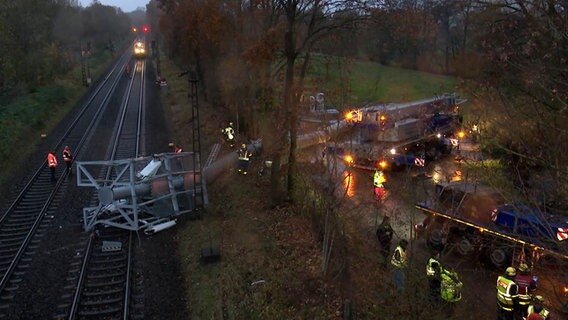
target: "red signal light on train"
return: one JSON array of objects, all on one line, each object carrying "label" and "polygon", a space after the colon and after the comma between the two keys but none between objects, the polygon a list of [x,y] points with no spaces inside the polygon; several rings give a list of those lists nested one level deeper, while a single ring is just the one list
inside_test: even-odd
[{"label": "red signal light on train", "polygon": [[150,29],[146,26],[145,27],[144,25],[143,30],[146,34],[149,30]]}]

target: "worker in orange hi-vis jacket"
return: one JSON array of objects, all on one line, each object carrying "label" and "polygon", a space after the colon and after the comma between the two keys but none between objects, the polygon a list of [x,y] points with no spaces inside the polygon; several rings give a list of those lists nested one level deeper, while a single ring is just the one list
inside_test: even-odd
[{"label": "worker in orange hi-vis jacket", "polygon": [[69,146],[65,146],[62,153],[63,159],[66,165],[67,172],[71,175],[72,173],[72,162],[73,158],[71,150]]},{"label": "worker in orange hi-vis jacket", "polygon": [[53,181],[57,180],[55,178],[55,170],[58,164],[57,159],[57,158],[54,151],[50,150],[47,156],[47,162],[51,172],[51,180]]}]

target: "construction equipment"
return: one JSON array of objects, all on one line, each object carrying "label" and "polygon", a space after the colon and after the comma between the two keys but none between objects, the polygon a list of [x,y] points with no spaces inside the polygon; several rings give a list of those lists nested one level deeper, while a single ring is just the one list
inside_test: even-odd
[{"label": "construction equipment", "polygon": [[352,132],[350,141],[344,143],[346,148],[349,143],[356,167],[373,170],[381,160],[388,166],[382,169],[421,166],[425,166],[425,161],[436,160],[440,155],[448,154],[459,145],[459,133],[462,119],[459,113],[459,105],[466,102],[455,94],[447,94],[409,103],[378,105],[350,111],[346,113],[346,122],[351,124]]}]

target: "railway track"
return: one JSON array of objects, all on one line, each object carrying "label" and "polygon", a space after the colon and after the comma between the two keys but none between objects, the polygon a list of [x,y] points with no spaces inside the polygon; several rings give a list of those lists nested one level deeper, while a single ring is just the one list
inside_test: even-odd
[{"label": "railway track", "polygon": [[[98,228],[90,237],[86,247],[80,256],[83,258],[79,268],[75,268],[70,277],[72,283],[68,286],[74,292],[67,295],[73,297],[72,301],[68,306],[68,312],[63,311],[59,314],[66,314],[68,319],[143,319],[143,314],[140,309],[141,304],[136,295],[132,295],[133,291],[142,289],[140,287],[133,289],[133,284],[141,284],[141,279],[133,269],[133,232],[110,228]],[[143,134],[144,96],[144,67],[142,61],[141,72],[130,81],[129,86],[122,109],[114,128],[114,137],[107,152],[107,160],[130,158],[137,156],[141,151],[141,138]],[[111,180],[115,172],[103,170],[99,174],[107,180]],[[138,92],[137,97],[132,97],[132,92]],[[92,201],[97,200],[93,197]]]},{"label": "railway track", "polygon": [[[57,212],[61,210],[60,201],[68,188],[69,182],[63,165],[58,166],[56,173],[58,179],[51,181],[51,175],[44,160],[6,208],[0,220],[0,317],[7,317],[5,312],[8,308],[19,288],[19,285],[35,254],[42,237],[49,228],[51,219]],[[105,112],[109,100],[116,88],[122,75],[121,68],[128,56],[124,55],[118,61],[108,72],[107,76],[98,85],[84,104],[68,123],[67,129],[52,148],[60,156],[63,146],[68,145],[73,149],[85,144],[90,138],[101,116]]]},{"label": "railway track", "polygon": [[[62,269],[59,273],[68,271],[67,287],[63,289],[63,301],[57,305],[56,315],[41,315],[46,318],[68,319],[95,318],[114,319],[141,318],[139,298],[142,289],[141,272],[134,272],[132,233],[121,230],[100,229],[90,234],[73,231],[76,236],[68,248],[81,247],[70,260],[70,270]],[[72,214],[64,206],[64,197],[74,185],[63,165],[59,165],[56,171],[56,181],[51,181],[51,173],[44,160],[18,189],[11,202],[5,205],[0,218],[0,318],[11,318],[15,315],[27,314],[21,307],[23,302],[15,299],[25,286],[26,271],[33,267],[33,274],[41,273],[41,265],[32,265],[32,260],[46,235],[53,229],[52,223],[56,216]],[[77,160],[89,147],[90,141],[100,128],[105,114],[114,113],[118,106],[109,103],[124,76],[122,67],[131,58],[127,52],[115,63],[79,109],[67,121],[67,127],[51,148],[59,157],[64,146],[70,146]],[[138,71],[128,82],[128,89],[113,133],[114,137],[106,157],[108,160],[134,157],[143,151],[144,91],[144,62],[137,62]],[[34,290],[34,282],[28,284],[26,290]],[[109,176],[110,172],[100,173]]]}]

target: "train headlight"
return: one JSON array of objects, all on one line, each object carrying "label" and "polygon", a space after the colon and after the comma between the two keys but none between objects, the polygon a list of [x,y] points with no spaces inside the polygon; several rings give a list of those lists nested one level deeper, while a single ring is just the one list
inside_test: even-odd
[{"label": "train headlight", "polygon": [[392,155],[396,154],[396,149],[394,148],[393,147],[390,151],[390,152]]}]

